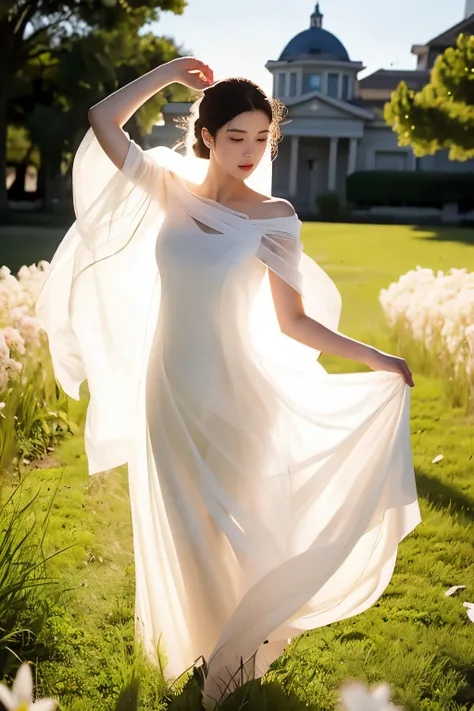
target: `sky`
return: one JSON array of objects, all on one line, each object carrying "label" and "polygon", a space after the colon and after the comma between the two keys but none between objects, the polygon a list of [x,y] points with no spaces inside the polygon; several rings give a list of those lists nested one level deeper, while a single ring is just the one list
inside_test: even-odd
[{"label": "sky", "polygon": [[[216,80],[233,76],[242,76],[256,81],[268,94],[272,92],[271,75],[264,65],[269,60],[277,60],[285,45],[297,34],[308,27],[315,3],[310,0],[189,0],[182,16],[163,11],[159,21],[150,26],[154,34],[172,37],[183,54],[195,56],[211,66]],[[381,68],[412,69],[416,68],[416,59],[410,50],[413,44],[423,44],[464,18],[466,0],[398,0],[391,2],[384,0],[320,0],[320,9],[324,16],[323,27],[337,36],[347,49],[351,60],[362,62],[366,69],[358,75],[361,78]]]}]

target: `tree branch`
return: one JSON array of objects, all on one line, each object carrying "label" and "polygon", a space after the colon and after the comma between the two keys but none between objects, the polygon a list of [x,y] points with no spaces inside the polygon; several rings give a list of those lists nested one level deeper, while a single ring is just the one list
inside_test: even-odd
[{"label": "tree branch", "polygon": [[17,27],[14,29],[13,34],[18,34],[22,37],[26,26],[31,19],[37,11],[39,6],[40,0],[31,0],[24,8],[23,17],[20,16],[16,21]]},{"label": "tree branch", "polygon": [[69,20],[70,18],[74,16],[74,12],[71,10],[68,15],[60,15],[57,20],[44,26],[40,27],[36,30],[25,40],[26,44],[34,43],[34,40],[44,32],[48,32],[53,29],[62,22]]}]

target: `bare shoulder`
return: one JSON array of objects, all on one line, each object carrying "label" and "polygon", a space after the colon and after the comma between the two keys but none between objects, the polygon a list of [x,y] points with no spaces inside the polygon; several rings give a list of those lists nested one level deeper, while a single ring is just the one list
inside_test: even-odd
[{"label": "bare shoulder", "polygon": [[268,207],[272,214],[269,216],[274,217],[286,217],[291,216],[296,214],[293,205],[288,201],[282,198],[269,198],[270,202],[266,203]]},{"label": "bare shoulder", "polygon": [[293,205],[285,199],[281,198],[262,195],[264,194],[254,193],[254,198],[249,206],[253,212],[258,213],[254,216],[263,219],[270,218],[289,217],[296,214]]}]

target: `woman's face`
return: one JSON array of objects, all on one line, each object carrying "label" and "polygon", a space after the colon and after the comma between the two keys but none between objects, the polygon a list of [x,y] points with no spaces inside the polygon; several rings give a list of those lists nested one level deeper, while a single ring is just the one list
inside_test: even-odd
[{"label": "woman's face", "polygon": [[203,139],[211,149],[211,154],[223,169],[237,179],[244,180],[252,174],[257,167],[265,152],[270,134],[270,121],[267,115],[261,110],[252,110],[240,114],[219,129],[215,139],[210,142],[211,137],[207,129],[203,129]]}]

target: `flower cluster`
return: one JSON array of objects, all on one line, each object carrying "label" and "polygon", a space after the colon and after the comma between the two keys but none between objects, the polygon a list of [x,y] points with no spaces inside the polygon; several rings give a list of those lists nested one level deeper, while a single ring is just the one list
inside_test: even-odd
[{"label": "flower cluster", "polygon": [[31,355],[44,343],[45,334],[40,322],[34,315],[34,307],[40,290],[49,269],[49,262],[41,261],[38,265],[24,266],[18,271],[18,278],[12,275],[9,268],[5,266],[0,268],[0,391],[3,391],[11,380],[18,380],[23,368],[20,356]]},{"label": "flower cluster", "polygon": [[390,327],[398,330],[408,332],[414,340],[422,344],[437,358],[453,367],[455,376],[464,371],[469,376],[474,376],[474,273],[470,273],[465,269],[450,269],[448,273],[419,267],[401,276],[399,280],[380,292],[379,299]]}]

